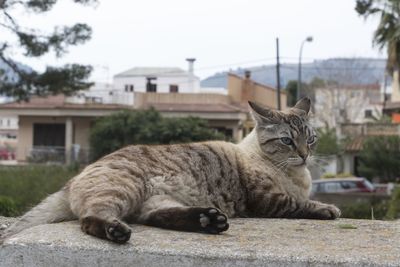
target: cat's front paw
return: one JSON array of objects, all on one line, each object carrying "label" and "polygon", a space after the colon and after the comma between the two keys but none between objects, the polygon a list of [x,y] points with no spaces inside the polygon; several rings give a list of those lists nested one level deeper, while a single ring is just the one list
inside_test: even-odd
[{"label": "cat's front paw", "polygon": [[228,230],[229,226],[229,225],[227,221],[227,216],[217,209],[215,208],[207,208],[199,214],[199,221],[202,228],[205,232],[213,234],[217,234],[224,231]]},{"label": "cat's front paw", "polygon": [[329,220],[333,220],[338,218],[341,216],[341,212],[340,209],[333,205],[327,204],[322,204],[316,209],[315,213],[316,219]]}]

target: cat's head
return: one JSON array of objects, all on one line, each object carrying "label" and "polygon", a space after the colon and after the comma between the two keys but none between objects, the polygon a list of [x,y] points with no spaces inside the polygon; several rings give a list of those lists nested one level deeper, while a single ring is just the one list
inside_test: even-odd
[{"label": "cat's head", "polygon": [[305,166],[312,152],[316,145],[317,137],[316,133],[309,123],[309,114],[311,103],[310,98],[303,98],[297,102],[295,106],[285,111],[280,111],[264,108],[253,102],[249,102],[253,116],[256,122],[256,133],[258,142],[262,152],[265,156],[274,161],[278,166],[299,167]]}]

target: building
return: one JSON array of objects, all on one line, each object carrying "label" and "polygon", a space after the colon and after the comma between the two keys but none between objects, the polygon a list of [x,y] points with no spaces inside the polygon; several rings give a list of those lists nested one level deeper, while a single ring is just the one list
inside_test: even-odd
[{"label": "building", "polygon": [[342,125],[342,132],[344,136],[348,137],[349,141],[345,143],[344,152],[342,156],[341,169],[340,171],[344,173],[353,173],[356,177],[360,175],[358,168],[359,168],[359,154],[363,147],[365,141],[368,137],[375,136],[400,136],[400,124],[376,123],[371,123],[359,124],[353,123],[355,124],[346,124]]},{"label": "building", "polygon": [[323,127],[327,125],[330,128],[339,128],[338,125],[345,123],[365,123],[373,121],[380,118],[382,115],[383,102],[379,84],[372,84],[370,85],[363,85],[333,86],[318,88],[315,89],[315,100],[314,107],[315,123],[317,127]]},{"label": "building", "polygon": [[[277,108],[276,89],[252,82],[249,72],[244,79],[235,75],[230,75],[228,87],[228,94],[204,93],[196,93],[192,91],[165,92],[141,90],[126,92],[132,95],[132,102],[116,102],[105,100],[100,100],[94,95],[67,97],[61,95],[57,96],[51,96],[44,98],[34,97],[28,102],[13,102],[0,105],[0,116],[6,115],[18,117],[19,123],[18,131],[17,158],[19,162],[31,161],[36,162],[48,161],[69,162],[74,161],[87,162],[89,158],[89,132],[96,118],[109,115],[123,109],[130,109],[134,110],[145,109],[152,107],[166,117],[186,117],[191,116],[203,118],[208,121],[209,126],[225,134],[227,138],[239,142],[254,126],[248,111],[247,101],[254,101],[271,108]],[[281,93],[282,108],[286,108],[286,93]]]}]

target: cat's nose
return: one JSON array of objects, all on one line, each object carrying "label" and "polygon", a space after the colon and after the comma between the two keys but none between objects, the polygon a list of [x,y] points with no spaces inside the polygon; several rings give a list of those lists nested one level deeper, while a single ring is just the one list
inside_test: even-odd
[{"label": "cat's nose", "polygon": [[300,156],[303,160],[303,164],[307,162],[306,161],[308,156],[307,154],[303,155],[300,155]]}]

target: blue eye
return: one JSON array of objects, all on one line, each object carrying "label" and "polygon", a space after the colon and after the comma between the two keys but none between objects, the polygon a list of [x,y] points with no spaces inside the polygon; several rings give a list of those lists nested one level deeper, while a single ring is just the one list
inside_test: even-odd
[{"label": "blue eye", "polygon": [[292,139],[287,137],[282,137],[281,140],[282,143],[286,145],[292,145],[293,143]]},{"label": "blue eye", "polygon": [[307,143],[309,144],[313,144],[316,140],[316,137],[315,136],[311,136],[307,139]]}]

